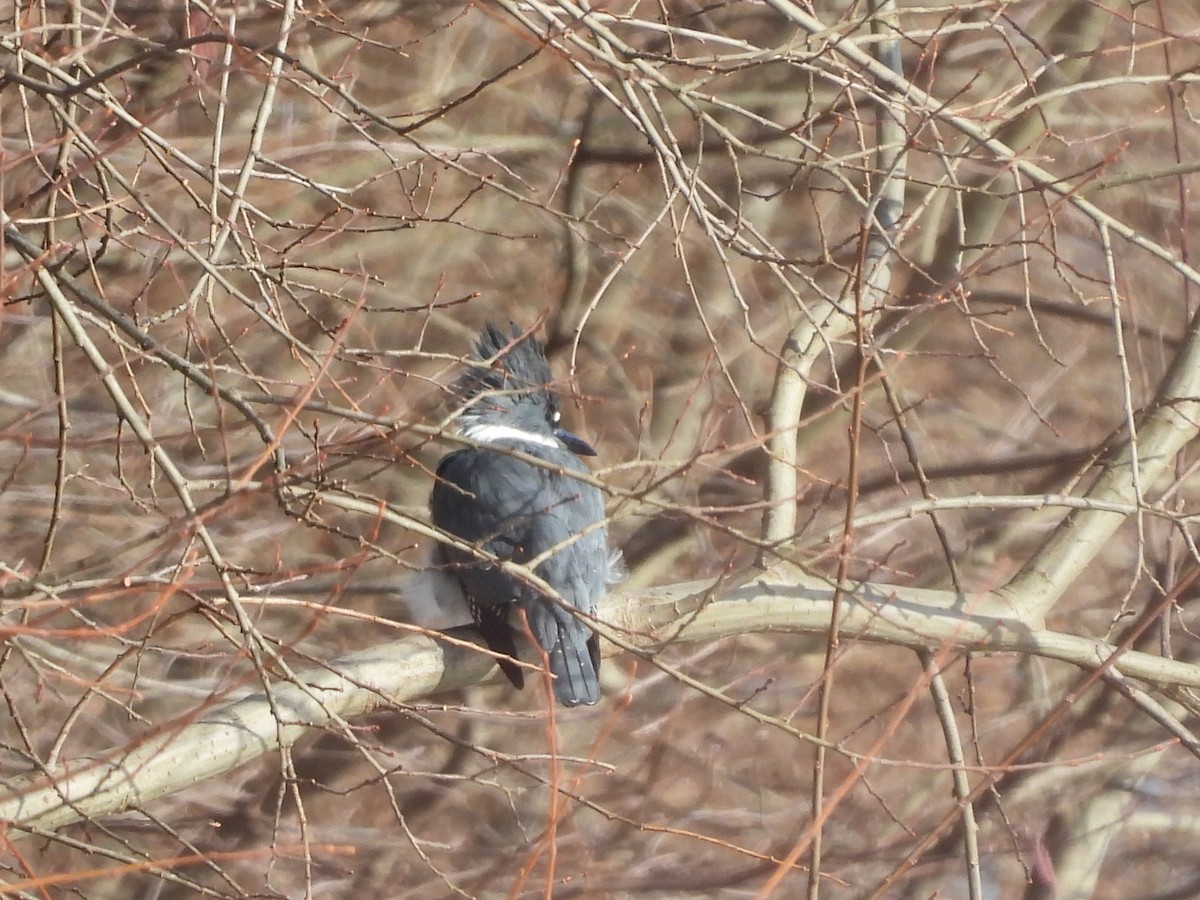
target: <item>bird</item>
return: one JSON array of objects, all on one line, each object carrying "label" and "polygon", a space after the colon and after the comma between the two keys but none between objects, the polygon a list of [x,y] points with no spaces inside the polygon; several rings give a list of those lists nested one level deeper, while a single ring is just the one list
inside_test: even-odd
[{"label": "bird", "polygon": [[[507,330],[489,323],[474,341],[472,365],[455,386],[462,402],[454,423],[460,435],[474,443],[448,453],[439,463],[429,501],[431,524],[454,541],[435,544],[422,597],[410,599],[410,605],[446,622],[460,618],[464,607],[511,683],[519,689],[525,686],[513,630],[524,630],[520,614],[546,657],[557,702],[567,708],[599,702],[599,637],[572,610],[593,617],[611,576],[620,567],[619,556],[610,554],[603,494],[594,484],[579,478],[589,473],[581,458],[597,455],[590,444],[561,427],[560,398],[550,390],[551,372],[542,343],[511,322]],[[554,592],[552,596],[496,563],[492,559],[525,565]],[[519,458],[514,450],[537,461]]]}]

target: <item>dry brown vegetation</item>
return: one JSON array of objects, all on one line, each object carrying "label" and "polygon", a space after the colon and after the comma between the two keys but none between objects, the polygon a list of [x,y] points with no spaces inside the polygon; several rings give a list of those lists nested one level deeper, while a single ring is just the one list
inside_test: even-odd
[{"label": "dry brown vegetation", "polygon": [[[1200,426],[1200,333],[1189,202],[1200,150],[1194,98],[1200,19],[1186,4],[1012,3],[577,2],[200,2],[24,0],[0,5],[0,195],[3,199],[0,419],[0,694],[0,892],[32,897],[738,897],[1191,897],[1200,892],[1196,837],[1200,663],[1196,640],[1195,435]],[[601,612],[611,644],[600,706],[552,713],[541,686],[512,692],[470,648],[406,629],[398,586],[431,541],[425,505],[437,459],[451,447],[446,390],[478,326],[513,319],[547,338],[571,426],[598,446],[613,535],[631,571]]]}]

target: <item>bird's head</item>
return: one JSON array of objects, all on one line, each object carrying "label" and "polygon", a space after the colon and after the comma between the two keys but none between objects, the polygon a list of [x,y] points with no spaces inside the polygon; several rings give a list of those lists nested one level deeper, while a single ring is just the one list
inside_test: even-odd
[{"label": "bird's head", "polygon": [[583,440],[560,427],[561,416],[558,396],[549,389],[552,376],[543,345],[511,322],[507,331],[493,324],[487,325],[477,338],[474,348],[476,363],[460,381],[459,390],[467,404],[459,419],[460,429],[465,436],[483,443],[511,440],[566,448],[577,455],[592,456],[596,451]]}]

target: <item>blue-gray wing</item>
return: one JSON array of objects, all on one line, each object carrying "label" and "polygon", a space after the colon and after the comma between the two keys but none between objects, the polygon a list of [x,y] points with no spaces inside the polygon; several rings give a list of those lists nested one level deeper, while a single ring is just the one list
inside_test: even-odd
[{"label": "blue-gray wing", "polygon": [[[499,558],[525,564],[540,556],[533,570],[571,606],[592,615],[604,591],[608,557],[603,498],[598,489],[559,472],[519,460],[499,450],[485,447],[461,449],[447,456],[439,467],[431,501],[433,525]],[[524,610],[534,637],[547,654],[558,700],[568,706],[594,703],[599,699],[597,639],[588,627],[535,589],[468,552],[447,546],[442,553],[459,579],[489,647],[511,657],[515,649],[506,622],[510,604],[517,603]],[[570,452],[538,447],[538,455],[565,471],[587,472]],[[516,686],[521,684],[520,670],[511,664],[504,669]]]}]

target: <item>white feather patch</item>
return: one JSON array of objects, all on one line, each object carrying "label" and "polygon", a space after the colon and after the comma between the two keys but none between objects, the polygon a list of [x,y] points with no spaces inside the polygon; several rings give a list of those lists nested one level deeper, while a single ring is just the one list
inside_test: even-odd
[{"label": "white feather patch", "polygon": [[405,575],[400,584],[400,593],[404,597],[412,623],[431,630],[444,630],[455,627],[472,624],[473,620],[468,604],[457,579],[438,568],[431,566]]},{"label": "white feather patch", "polygon": [[628,577],[628,572],[622,552],[619,548],[610,548],[604,582],[606,586],[611,587],[621,583]]},{"label": "white feather patch", "polygon": [[465,423],[461,433],[466,437],[477,442],[488,444],[506,440],[511,441],[530,443],[556,448],[560,446],[559,442],[551,435],[526,431],[512,426],[474,421]]}]

